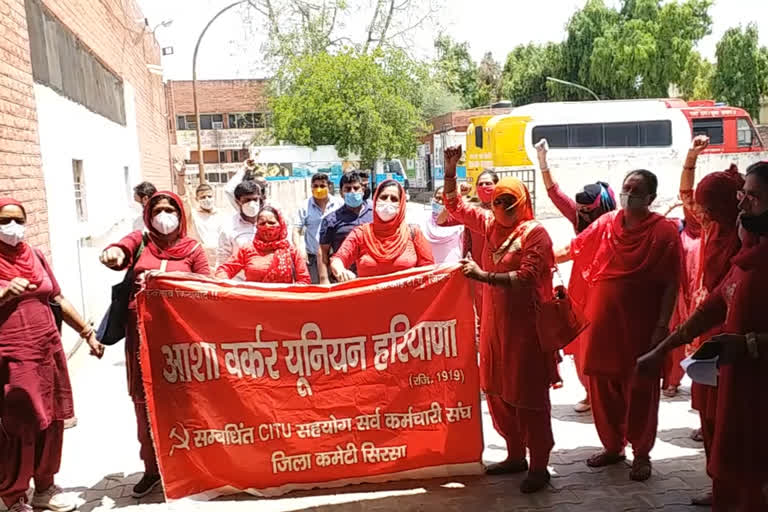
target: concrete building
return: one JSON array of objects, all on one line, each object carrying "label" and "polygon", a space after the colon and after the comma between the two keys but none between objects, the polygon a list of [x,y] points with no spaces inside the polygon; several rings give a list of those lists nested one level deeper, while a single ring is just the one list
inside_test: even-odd
[{"label": "concrete building", "polygon": [[[266,80],[249,79],[245,80],[198,80],[197,90],[201,129],[201,140],[207,180],[213,184],[226,182],[229,176],[238,170],[249,156],[248,148],[252,145],[268,145],[267,129],[271,124],[271,115],[267,106]],[[186,161],[188,174],[196,174],[199,160],[197,150],[196,123],[191,81],[168,81],[165,86],[165,92],[172,122],[170,128],[171,143],[190,156]]]},{"label": "concrete building", "polygon": [[[97,321],[106,309],[109,285],[119,279],[118,275],[81,272],[84,262],[93,261],[104,244],[128,232],[124,221],[132,215],[132,186],[145,179],[164,189],[171,185],[167,114],[160,70],[160,50],[134,0],[0,0],[0,23],[3,35],[0,39],[0,194],[17,198],[25,204],[30,219],[29,242],[48,253],[65,295],[85,314]],[[72,349],[78,336],[66,333],[65,348]]]}]

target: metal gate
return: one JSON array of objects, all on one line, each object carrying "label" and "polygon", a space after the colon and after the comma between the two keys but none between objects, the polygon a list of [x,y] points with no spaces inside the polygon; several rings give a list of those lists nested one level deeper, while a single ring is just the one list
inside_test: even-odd
[{"label": "metal gate", "polygon": [[498,169],[497,167],[496,172],[500,179],[506,177],[514,177],[521,180],[525,185],[528,188],[531,198],[532,205],[535,213],[536,207],[536,180],[535,169],[516,169],[512,170]]}]

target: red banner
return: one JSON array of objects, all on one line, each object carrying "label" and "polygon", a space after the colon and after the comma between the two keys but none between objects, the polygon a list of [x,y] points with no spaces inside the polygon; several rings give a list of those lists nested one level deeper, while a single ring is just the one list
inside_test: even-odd
[{"label": "red banner", "polygon": [[272,496],[292,490],[407,478],[419,478],[478,473],[483,449],[474,320],[469,281],[454,268],[407,271],[387,277],[362,279],[328,288],[247,284],[201,279],[182,273],[151,276],[139,298],[142,367],[154,441],[167,498],[175,499],[189,496],[208,497],[241,491]]}]

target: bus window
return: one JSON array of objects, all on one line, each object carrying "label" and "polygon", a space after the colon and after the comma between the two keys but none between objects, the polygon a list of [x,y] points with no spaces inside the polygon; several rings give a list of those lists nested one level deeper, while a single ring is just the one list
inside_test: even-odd
[{"label": "bus window", "polygon": [[568,147],[579,148],[588,148],[603,147],[603,124],[575,124],[568,126]]},{"label": "bus window", "polygon": [[632,123],[607,123],[604,125],[605,147],[635,147],[639,145],[639,126],[637,122]]},{"label": "bus window", "polygon": [[744,118],[737,119],[737,127],[738,147],[751,147],[753,144],[753,130],[751,125],[748,120]]},{"label": "bus window", "polygon": [[639,123],[640,138],[639,143],[640,146],[651,147],[668,146],[672,145],[672,130],[671,121],[667,120],[661,121],[645,121]]},{"label": "bus window", "polygon": [[483,127],[481,126],[477,126],[474,128],[475,140],[475,146],[478,148],[483,148]]},{"label": "bus window", "polygon": [[693,136],[702,135],[708,136],[710,140],[710,144],[717,145],[722,145],[724,142],[723,118],[717,118],[715,119],[693,119]]},{"label": "bus window", "polygon": [[534,145],[544,138],[547,139],[548,145],[552,148],[568,148],[568,129],[566,125],[552,125],[550,126],[538,126],[533,129],[532,136]]}]

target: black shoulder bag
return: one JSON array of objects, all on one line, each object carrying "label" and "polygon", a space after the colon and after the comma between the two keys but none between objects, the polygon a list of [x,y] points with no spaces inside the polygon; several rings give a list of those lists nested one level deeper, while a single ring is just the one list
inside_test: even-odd
[{"label": "black shoulder bag", "polygon": [[101,321],[96,333],[96,337],[102,344],[110,346],[122,340],[125,336],[130,298],[135,279],[135,275],[134,268],[145,247],[147,242],[146,233],[142,238],[141,242],[134,254],[131,266],[128,268],[122,281],[112,287],[111,294],[111,303]]}]

